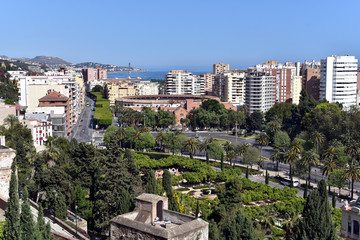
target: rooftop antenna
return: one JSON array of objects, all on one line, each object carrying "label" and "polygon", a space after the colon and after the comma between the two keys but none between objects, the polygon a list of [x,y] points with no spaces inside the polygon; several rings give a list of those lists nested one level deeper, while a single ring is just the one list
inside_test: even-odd
[{"label": "rooftop antenna", "polygon": [[128,79],[131,79],[130,72],[131,74],[131,68],[130,63],[129,61],[128,74]]}]

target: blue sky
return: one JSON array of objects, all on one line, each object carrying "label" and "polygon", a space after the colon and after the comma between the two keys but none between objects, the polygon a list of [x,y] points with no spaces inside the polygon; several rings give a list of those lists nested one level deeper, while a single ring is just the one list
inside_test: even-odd
[{"label": "blue sky", "polygon": [[34,1],[23,0],[1,2],[0,54],[12,57],[34,57],[38,55],[56,56],[74,63],[89,61],[125,65],[131,62],[133,66],[151,69],[185,68],[192,69],[210,69],[213,63],[221,62],[230,63],[231,68],[244,68],[268,60],[291,61],[318,60],[332,54],[342,55],[346,54],[360,57],[360,19],[359,15],[360,1],[356,0],[342,1],[325,0],[307,1],[259,0],[255,1],[227,0],[183,0],[179,1],[165,0],[116,0],[88,1],[78,0],[46,1],[38,0]]}]

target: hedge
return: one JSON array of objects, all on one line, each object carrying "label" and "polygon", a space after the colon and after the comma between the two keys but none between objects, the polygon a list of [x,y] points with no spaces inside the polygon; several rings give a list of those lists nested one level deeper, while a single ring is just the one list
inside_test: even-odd
[{"label": "hedge", "polygon": [[96,97],[96,106],[94,116],[94,120],[95,124],[106,127],[112,124],[113,117],[111,112],[110,109],[110,100],[103,98],[102,94],[99,92],[90,92],[88,93],[95,97]]}]

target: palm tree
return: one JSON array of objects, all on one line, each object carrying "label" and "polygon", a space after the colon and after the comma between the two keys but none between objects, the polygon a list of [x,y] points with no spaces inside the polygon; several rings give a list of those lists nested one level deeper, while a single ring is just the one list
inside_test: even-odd
[{"label": "palm tree", "polygon": [[162,151],[163,147],[163,143],[165,139],[165,135],[164,132],[160,132],[157,136],[156,139],[156,143],[160,145],[159,146],[161,149]]},{"label": "palm tree", "polygon": [[198,148],[198,141],[194,138],[190,138],[190,140],[189,138],[185,144],[185,148],[189,151],[190,155],[190,158],[193,159],[193,155],[196,151]]},{"label": "palm tree", "polygon": [[53,139],[49,139],[47,143],[46,144],[46,149],[44,153],[44,156],[47,162],[48,169],[49,168],[51,168],[55,166],[57,161],[60,156],[60,151],[56,145],[55,144]]},{"label": "palm tree", "polygon": [[333,172],[336,166],[336,165],[333,159],[329,158],[330,159],[327,159],[322,168],[322,175],[328,176],[329,175]]},{"label": "palm tree", "polygon": [[299,162],[300,156],[301,151],[302,153],[302,148],[300,142],[294,140],[289,150],[286,154],[284,160],[285,163],[289,164],[290,170],[290,179],[292,176],[292,168],[293,164],[295,164],[298,160]]},{"label": "palm tree", "polygon": [[9,115],[3,120],[4,124],[8,126],[9,128],[13,128],[15,124],[19,123],[19,121],[17,117],[15,115],[11,114],[12,115]]},{"label": "palm tree", "polygon": [[235,156],[234,155],[234,146],[231,142],[227,141],[223,146],[223,148],[225,152],[227,161],[230,161],[230,166],[232,166],[232,160]]},{"label": "palm tree", "polygon": [[259,144],[260,150],[260,161],[261,163],[262,155],[262,148],[268,144],[269,142],[269,138],[265,133],[261,133],[257,139],[256,138],[256,142]]},{"label": "palm tree", "polygon": [[120,127],[117,133],[118,137],[120,142],[119,143],[121,149],[122,147],[122,141],[125,139],[126,135],[124,128],[121,127],[121,129]]},{"label": "palm tree", "polygon": [[295,213],[289,213],[291,214],[287,214],[287,220],[284,224],[283,227],[286,232],[286,239],[296,239],[300,231],[300,224],[301,219],[299,215]]},{"label": "palm tree", "polygon": [[266,232],[267,235],[270,229],[274,226],[276,219],[273,214],[270,210],[271,209],[267,207],[266,209],[265,207],[265,213],[261,216],[259,221],[261,225],[262,225]]},{"label": "palm tree", "polygon": [[322,133],[318,132],[315,132],[314,137],[314,138],[316,145],[316,149],[318,155],[319,153],[319,145],[323,143],[325,141],[325,137]]},{"label": "palm tree", "polygon": [[209,163],[210,154],[211,146],[212,142],[213,144],[213,138],[209,137],[211,138],[204,139],[206,140],[202,143],[201,143],[199,147],[200,151],[205,151],[206,155],[206,162]]},{"label": "palm tree", "polygon": [[351,180],[351,199],[353,199],[354,182],[360,180],[360,173],[359,168],[354,166],[351,166],[344,172],[343,177],[344,179],[348,179]]},{"label": "palm tree", "polygon": [[350,166],[352,166],[354,162],[354,160],[358,155],[359,157],[360,149],[359,151],[359,146],[356,142],[352,141],[346,146],[345,151],[345,153],[350,156],[351,156],[351,159]]},{"label": "palm tree", "polygon": [[314,166],[318,165],[320,163],[318,155],[312,151],[306,151],[302,156],[301,160],[301,164],[305,166],[308,166],[309,169],[307,170],[309,171],[308,178],[308,179],[310,183],[311,177],[311,168]]},{"label": "palm tree", "polygon": [[139,141],[141,134],[141,132],[140,131],[136,131],[134,136],[132,140],[135,144],[135,148],[137,148],[137,142]]}]

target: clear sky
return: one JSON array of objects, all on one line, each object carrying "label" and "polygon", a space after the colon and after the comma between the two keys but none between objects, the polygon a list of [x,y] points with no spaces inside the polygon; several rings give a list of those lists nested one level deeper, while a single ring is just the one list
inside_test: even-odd
[{"label": "clear sky", "polygon": [[342,55],[346,54],[360,57],[360,0],[339,1],[329,0],[305,0],[301,1],[277,0],[254,0],[250,1],[234,0],[126,0],[86,0],[64,0],[58,1],[48,0],[18,0],[1,2],[0,47],[0,55],[6,55],[10,57],[34,57],[39,55],[56,56],[74,63],[89,61],[125,65],[131,62],[133,66],[151,69],[183,68],[196,69],[210,69],[213,63],[221,62],[230,63],[230,68],[245,68],[268,60],[291,61],[318,60],[332,54]]}]

